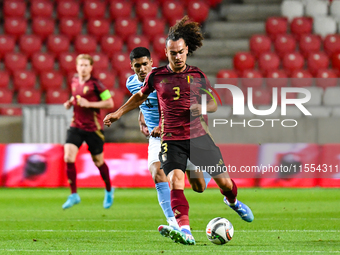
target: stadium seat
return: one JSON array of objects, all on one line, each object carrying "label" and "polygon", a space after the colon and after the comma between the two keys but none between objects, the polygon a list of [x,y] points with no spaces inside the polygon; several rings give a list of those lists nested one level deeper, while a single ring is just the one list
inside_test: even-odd
[{"label": "stadium seat", "polygon": [[309,54],[316,52],[319,52],[321,47],[321,43],[322,41],[320,36],[313,34],[304,34],[306,35],[302,35],[299,42],[299,49],[304,58],[307,58]]},{"label": "stadium seat", "polygon": [[204,2],[205,1],[200,0],[196,0],[194,1],[190,1],[189,5],[187,7],[187,13],[190,19],[191,19],[196,22],[203,23],[207,18],[209,14],[209,5]]},{"label": "stadium seat", "polygon": [[159,67],[160,61],[160,60],[157,54],[153,52],[149,53],[151,54],[151,59],[152,57],[153,65],[151,66],[155,67]]},{"label": "stadium seat", "polygon": [[43,41],[50,35],[54,33],[55,20],[52,18],[37,17],[32,19],[32,32],[37,35],[41,37]]},{"label": "stadium seat", "polygon": [[160,35],[156,35],[151,42],[152,42],[153,53],[154,52],[158,56],[160,60],[166,60],[167,58],[165,54],[165,44],[167,36],[163,34],[158,34]]},{"label": "stadium seat", "polygon": [[308,87],[312,86],[313,81],[313,77],[311,73],[307,70],[294,70],[291,76],[291,86],[294,87]]},{"label": "stadium seat", "polygon": [[127,48],[128,52],[131,52],[134,48],[139,47],[144,47],[149,48],[149,42],[148,38],[143,35],[130,35],[127,40]]},{"label": "stadium seat", "polygon": [[57,59],[62,52],[66,52],[69,50],[70,42],[69,38],[66,36],[62,34],[58,35],[53,34],[48,36],[46,45],[49,52],[49,53],[53,54]]},{"label": "stadium seat", "polygon": [[338,76],[340,75],[340,52],[338,53],[334,53],[332,57],[331,58],[332,66],[335,71],[336,71]]},{"label": "stadium seat", "polygon": [[94,70],[99,70],[108,69],[109,65],[109,58],[106,54],[102,53],[95,53],[91,54],[92,57],[94,62],[93,67]]},{"label": "stadium seat", "polygon": [[29,58],[31,57],[33,53],[38,52],[40,52],[42,45],[42,41],[40,37],[36,35],[32,34],[32,35],[23,34],[25,35],[20,36],[19,41],[19,47],[21,52],[26,54]]},{"label": "stadium seat", "polygon": [[97,45],[95,37],[91,36],[93,35],[88,35],[82,34],[75,37],[74,46],[76,52],[79,54],[88,54],[96,52]]},{"label": "stadium seat", "polygon": [[281,5],[281,12],[282,16],[287,17],[289,22],[291,22],[295,17],[299,17],[304,16],[304,6],[302,2],[298,1],[291,1],[287,0],[289,1],[283,1]]},{"label": "stadium seat", "polygon": [[87,30],[89,34],[95,37],[98,42],[99,42],[102,36],[107,35],[109,34],[110,24],[108,20],[106,19],[89,19],[87,23]]},{"label": "stadium seat", "polygon": [[34,70],[39,74],[44,71],[50,71],[54,69],[54,57],[52,54],[48,53],[37,52],[32,55],[32,58],[31,63]]},{"label": "stadium seat", "polygon": [[11,116],[22,116],[22,109],[21,107],[13,106],[2,106],[0,109],[0,115]]},{"label": "stadium seat", "polygon": [[278,87],[278,88],[282,87],[286,87],[288,84],[288,80],[286,72],[283,70],[271,70],[273,71],[268,71],[266,77],[266,86],[269,88]]},{"label": "stadium seat", "polygon": [[114,24],[114,30],[116,34],[117,35],[121,37],[123,41],[126,41],[129,35],[136,34],[137,32],[137,21],[133,19],[125,18],[117,18]]},{"label": "stadium seat", "polygon": [[58,60],[59,60],[59,70],[60,70],[65,74],[72,72],[75,73],[76,71],[76,60],[77,54],[73,52],[72,53],[68,52],[64,52],[62,53],[61,53]]},{"label": "stadium seat", "polygon": [[123,92],[124,94],[125,95],[130,97],[131,95],[130,91],[126,88],[126,82],[127,78],[134,74],[134,71],[130,69],[126,69],[126,70],[121,71],[118,76],[118,80],[119,80],[118,84],[119,86],[119,90]]},{"label": "stadium seat", "polygon": [[332,17],[326,16],[322,16],[320,17],[318,16],[314,18],[314,33],[322,36],[322,38],[324,38],[329,34],[335,34],[337,30],[337,27],[336,22]]},{"label": "stadium seat", "polygon": [[241,83],[243,87],[243,88],[252,87],[262,87],[263,83],[263,77],[260,71],[248,69],[249,70],[245,70],[242,75]]},{"label": "stadium seat", "polygon": [[13,72],[13,86],[16,91],[22,88],[34,88],[36,83],[36,75],[33,71],[25,70],[18,70]]},{"label": "stadium seat", "polygon": [[135,10],[137,18],[141,21],[146,18],[153,18],[157,17],[158,11],[158,3],[150,0],[145,0],[141,1],[138,1],[135,6]]},{"label": "stadium seat", "polygon": [[26,33],[27,27],[27,20],[24,18],[9,17],[4,19],[4,30],[5,34],[13,36],[15,40],[17,40],[19,36],[20,36]]},{"label": "stadium seat", "polygon": [[323,104],[326,106],[339,106],[340,104],[339,97],[340,99],[340,87],[329,87],[327,88],[326,88],[324,93],[323,96]]},{"label": "stadium seat", "polygon": [[115,53],[112,58],[112,60],[111,62],[113,70],[117,72],[119,75],[122,71],[127,70],[131,70],[130,59],[129,60],[129,55],[130,54],[126,53],[118,52],[120,53]]},{"label": "stadium seat", "polygon": [[4,62],[6,70],[7,70],[11,73],[12,73],[17,70],[21,70],[26,69],[27,63],[27,56],[22,53],[18,53],[10,52],[11,53],[6,53],[4,57]]},{"label": "stadium seat", "polygon": [[271,50],[271,40],[268,36],[259,34],[256,34],[252,36],[249,41],[249,47],[252,54],[257,58],[263,53],[272,51]]},{"label": "stadium seat", "polygon": [[148,37],[151,42],[155,36],[156,37],[158,35],[163,35],[165,31],[165,22],[163,19],[153,18],[147,18],[143,20],[142,27],[142,34]]},{"label": "stadium seat", "polygon": [[110,58],[112,57],[114,53],[122,51],[123,45],[123,41],[119,36],[113,35],[106,35],[101,38],[100,44],[102,52],[106,53],[109,57]]},{"label": "stadium seat", "polygon": [[[13,101],[13,91],[9,89],[4,87],[0,87],[0,104],[11,104]],[[1,107],[2,109],[2,106]]]},{"label": "stadium seat", "polygon": [[269,90],[264,88],[259,87],[255,87],[253,88],[252,89],[252,97],[253,105],[267,105],[271,104],[272,99],[272,95],[271,91],[267,91]]},{"label": "stadium seat", "polygon": [[299,41],[302,35],[309,34],[311,34],[313,30],[313,19],[309,17],[295,17],[290,24],[290,29],[291,33],[295,36],[295,38]]},{"label": "stadium seat", "polygon": [[11,0],[13,1],[5,1],[3,4],[2,11],[5,18],[10,17],[16,17],[20,18],[25,16],[26,8],[26,3],[23,1],[16,0],[18,1]]},{"label": "stadium seat", "polygon": [[62,104],[66,102],[70,97],[70,95],[68,91],[64,89],[58,88],[59,89],[51,88],[46,91],[45,100],[46,104]]},{"label": "stadium seat", "polygon": [[115,111],[121,106],[122,106],[125,100],[124,96],[125,96],[124,92],[121,89],[117,88],[113,88],[109,89],[110,92],[113,100],[114,102],[114,106],[112,110],[110,109],[109,113],[110,112]]},{"label": "stadium seat", "polygon": [[10,76],[8,71],[4,70],[0,70],[0,88],[8,88],[9,86]]},{"label": "stadium seat", "polygon": [[108,88],[113,88],[115,85],[115,81],[116,77],[113,71],[105,70],[94,70],[93,72],[93,76],[98,79]]},{"label": "stadium seat", "polygon": [[83,6],[83,10],[84,18],[87,19],[100,19],[104,18],[105,13],[106,9],[106,5],[104,2],[97,0],[88,0],[84,2]]},{"label": "stadium seat", "polygon": [[287,18],[283,17],[270,17],[266,19],[265,27],[266,33],[271,39],[273,41],[276,39],[277,35],[281,34],[285,34],[287,33],[288,23]]},{"label": "stadium seat", "polygon": [[124,18],[129,19],[132,11],[132,3],[128,1],[120,0],[116,1],[111,1],[109,9],[110,17],[112,20],[116,20],[118,18]]},{"label": "stadium seat", "polygon": [[329,66],[329,61],[330,63],[328,56],[323,52],[316,52],[318,53],[314,53],[310,54],[307,60],[307,65],[309,70],[313,76],[316,76],[319,69],[327,69]]},{"label": "stadium seat", "polygon": [[60,33],[69,37],[69,39],[73,41],[75,37],[81,33],[82,27],[82,22],[80,19],[71,17],[69,18],[61,18],[59,22],[59,29]]},{"label": "stadium seat", "polygon": [[31,1],[30,11],[31,17],[45,17],[47,18],[52,16],[53,12],[53,3],[47,0],[38,0],[34,1]]},{"label": "stadium seat", "polygon": [[340,2],[338,1],[332,1],[330,5],[330,12],[331,16],[335,17],[338,21],[338,19],[340,16]]},{"label": "stadium seat", "polygon": [[289,34],[282,34],[277,36],[274,42],[274,47],[276,52],[281,59],[288,53],[291,53],[295,51],[296,49],[296,41],[293,35]]},{"label": "stadium seat", "polygon": [[80,11],[79,3],[76,1],[72,0],[68,0],[66,1],[61,1],[57,2],[57,15],[58,19],[67,18],[78,18]]},{"label": "stadium seat", "polygon": [[3,34],[5,35],[0,35],[0,59],[2,59],[6,53],[11,52],[13,52],[15,45],[15,41],[14,37],[13,37],[9,35]]},{"label": "stadium seat", "polygon": [[330,58],[334,53],[336,53],[340,52],[340,35],[338,34],[331,34],[326,36],[323,42],[325,52],[327,53]]},{"label": "stadium seat", "polygon": [[233,65],[236,71],[238,72],[239,76],[243,74],[243,71],[249,69],[253,69],[255,65],[255,59],[253,55],[249,52],[239,52],[235,54],[233,58]]},{"label": "stadium seat", "polygon": [[323,16],[327,16],[328,14],[328,3],[325,1],[320,1],[316,0],[318,1],[307,1],[305,9],[305,15],[308,16],[312,17]]},{"label": "stadium seat", "polygon": [[259,68],[263,75],[263,76],[267,76],[266,75],[269,71],[276,70],[279,68],[280,64],[280,60],[279,56],[275,53],[271,52],[269,52],[261,54],[258,60],[258,64]]},{"label": "stadium seat", "polygon": [[40,104],[41,102],[41,98],[42,94],[40,90],[35,89],[31,88],[22,88],[18,91],[17,98],[18,103],[23,104]]},{"label": "stadium seat", "polygon": [[162,10],[162,15],[167,21],[170,25],[170,26],[174,24],[174,20],[179,19],[181,19],[184,15],[184,7],[182,3],[178,1],[172,0],[170,0],[163,3],[161,8]]},{"label": "stadium seat", "polygon": [[301,70],[304,66],[305,62],[303,56],[298,52],[294,52],[292,53],[287,54],[283,57],[282,64],[282,65],[285,71],[287,72],[288,76],[290,76],[294,70]]},{"label": "stadium seat", "polygon": [[335,71],[331,69],[319,69],[316,76],[316,86],[323,88],[331,87],[335,87],[337,85],[338,81],[337,75]]},{"label": "stadium seat", "polygon": [[222,69],[220,70],[219,70],[216,76],[216,83],[219,84],[231,84],[237,86],[238,84],[238,75],[236,71],[231,69]]},{"label": "stadium seat", "polygon": [[54,89],[61,88],[63,83],[63,76],[61,72],[60,71],[52,70],[50,71],[45,71],[41,73],[39,77],[40,85],[41,89],[44,91],[46,91],[48,89]]}]

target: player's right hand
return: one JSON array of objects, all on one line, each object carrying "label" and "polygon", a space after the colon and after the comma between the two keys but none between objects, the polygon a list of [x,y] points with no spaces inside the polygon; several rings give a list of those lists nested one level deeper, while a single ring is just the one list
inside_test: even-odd
[{"label": "player's right hand", "polygon": [[106,126],[110,127],[113,122],[117,121],[120,117],[118,113],[117,114],[117,110],[116,112],[110,113],[106,115],[103,121]]}]

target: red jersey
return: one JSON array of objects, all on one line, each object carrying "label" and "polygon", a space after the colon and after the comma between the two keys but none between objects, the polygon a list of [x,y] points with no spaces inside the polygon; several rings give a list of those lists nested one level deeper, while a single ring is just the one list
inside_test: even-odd
[{"label": "red jersey", "polygon": [[143,94],[149,94],[155,90],[157,91],[159,106],[160,116],[161,136],[162,140],[185,140],[205,135],[207,128],[207,119],[200,116],[192,116],[190,109],[191,104],[201,103],[201,94],[205,94],[203,89],[211,91],[211,86],[205,74],[197,67],[187,65],[186,69],[180,73],[174,73],[169,66],[164,66],[153,70],[146,78],[142,90]]},{"label": "red jersey", "polygon": [[102,92],[108,89],[97,79],[92,77],[83,84],[79,84],[79,80],[77,75],[75,75],[72,80],[71,86],[72,92],[72,96],[75,98],[73,102],[73,108],[74,112],[71,124],[71,127],[75,127],[87,131],[92,132],[103,129],[103,124],[102,119],[100,115],[100,108],[90,108],[80,107],[77,103],[76,98],[78,95],[86,99],[91,102],[100,101],[102,100],[100,96]]}]

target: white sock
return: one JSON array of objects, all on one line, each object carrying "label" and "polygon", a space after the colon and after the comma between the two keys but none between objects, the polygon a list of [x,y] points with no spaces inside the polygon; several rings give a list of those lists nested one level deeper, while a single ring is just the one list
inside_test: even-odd
[{"label": "white sock", "polygon": [[230,203],[230,202],[228,203],[232,206],[235,206],[237,204],[237,200],[236,198],[234,203]]},{"label": "white sock", "polygon": [[170,226],[175,227],[179,229],[179,227],[177,221],[175,217],[170,217],[166,219],[168,220],[167,221],[169,225]]},{"label": "white sock", "polygon": [[191,232],[190,227],[189,225],[183,225],[182,227],[181,225],[181,230],[185,229]]}]

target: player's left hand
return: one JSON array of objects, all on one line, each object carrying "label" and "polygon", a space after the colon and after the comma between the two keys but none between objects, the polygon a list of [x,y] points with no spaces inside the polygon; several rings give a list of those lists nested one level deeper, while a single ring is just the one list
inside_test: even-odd
[{"label": "player's left hand", "polygon": [[117,114],[117,110],[116,112],[110,113],[106,115],[103,121],[106,126],[110,127],[113,122],[117,121],[120,117],[118,113]]},{"label": "player's left hand", "polygon": [[90,102],[86,99],[78,95],[77,97],[76,95],[77,104],[82,107],[89,108],[90,106]]},{"label": "player's left hand", "polygon": [[192,116],[200,116],[201,114],[201,105],[199,104],[192,104],[190,108],[190,109]]},{"label": "player's left hand", "polygon": [[151,135],[153,137],[160,137],[161,131],[160,132],[160,128],[161,127],[157,126],[152,130]]}]

